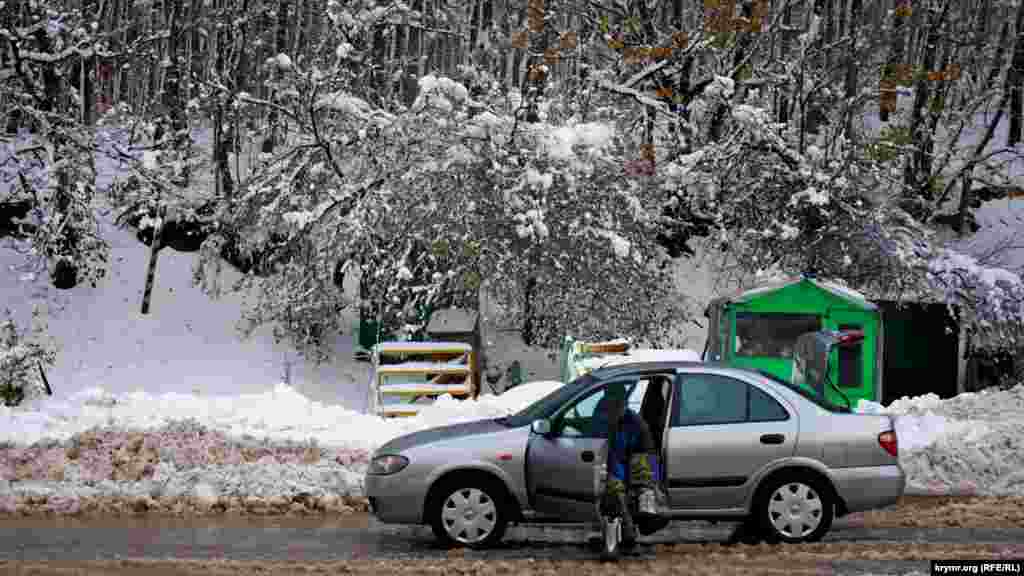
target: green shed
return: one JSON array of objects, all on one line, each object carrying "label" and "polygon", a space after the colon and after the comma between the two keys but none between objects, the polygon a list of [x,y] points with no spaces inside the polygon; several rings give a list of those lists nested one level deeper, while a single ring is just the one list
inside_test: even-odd
[{"label": "green shed", "polygon": [[[882,396],[882,381],[883,325],[879,308],[856,292],[834,283],[804,276],[744,291],[738,294],[713,300],[705,313],[710,322],[704,359],[768,372],[787,381],[792,381],[794,343],[800,335],[821,330],[861,330],[865,337],[859,346],[846,346],[833,350],[830,378],[854,404],[859,399],[878,401]],[[833,388],[827,387],[827,399],[842,404],[842,397]]]}]

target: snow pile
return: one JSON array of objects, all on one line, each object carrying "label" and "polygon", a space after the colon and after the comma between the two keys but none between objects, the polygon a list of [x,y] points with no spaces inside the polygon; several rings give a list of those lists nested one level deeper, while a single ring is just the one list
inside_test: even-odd
[{"label": "snow pile", "polygon": [[[218,513],[272,514],[345,513],[364,506],[362,481],[370,453],[395,436],[435,426],[507,415],[523,408],[561,386],[559,381],[539,381],[518,386],[500,395],[483,395],[477,400],[458,401],[445,395],[414,418],[388,420],[312,401],[283,384],[262,394],[227,397],[136,393],[117,396],[96,388],[79,393],[66,402],[42,402],[34,410],[0,408],[0,514],[193,514]],[[901,462],[908,474],[908,493],[973,493],[997,495],[1024,495],[1024,384],[1010,390],[967,394],[943,401],[933,395],[901,399],[887,407],[862,402],[859,411],[895,414]]]},{"label": "snow pile", "polygon": [[363,451],[321,449],[316,443],[262,442],[251,437],[235,441],[192,420],[142,432],[121,430],[109,427],[77,434],[65,442],[38,442],[27,448],[15,447],[0,451],[0,471],[13,482],[0,489],[0,512],[13,513],[20,509],[62,514],[127,510],[138,511],[154,510],[175,511],[237,508],[248,510],[289,507],[278,511],[301,511],[290,506],[300,499],[304,510],[344,511],[356,502],[360,466],[366,467],[367,453]]},{"label": "snow pile", "polygon": [[907,493],[928,494],[948,494],[969,493],[985,495],[1024,495],[1024,383],[1008,390],[986,390],[979,393],[966,393],[944,401],[933,394],[896,400],[887,407],[862,401],[858,408],[860,412],[893,414],[895,418],[901,462],[908,476]]},{"label": "snow pile", "polygon": [[397,436],[430,427],[514,413],[560,386],[561,382],[543,381],[525,384],[499,396],[483,395],[477,400],[460,402],[446,395],[413,418],[389,420],[311,401],[282,383],[264,394],[225,397],[170,394],[155,396],[140,392],[116,396],[96,387],[82,392],[65,402],[48,402],[33,410],[0,408],[0,514],[35,513],[66,515],[100,513],[240,513],[259,514],[331,512],[343,513],[362,506],[362,482],[369,456],[376,447]]}]

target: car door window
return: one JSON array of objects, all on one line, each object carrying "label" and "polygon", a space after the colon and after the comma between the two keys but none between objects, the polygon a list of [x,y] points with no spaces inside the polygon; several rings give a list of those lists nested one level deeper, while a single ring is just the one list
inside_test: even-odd
[{"label": "car door window", "polygon": [[[607,436],[606,396],[607,386],[600,386],[599,388],[568,405],[556,420],[554,431],[556,435],[568,437],[602,438]],[[625,386],[627,398],[633,393],[636,386],[636,381],[626,381]]]},{"label": "car door window", "polygon": [[747,384],[741,381],[712,374],[693,374],[683,380],[676,425],[702,425],[739,423],[747,420]]},{"label": "car door window", "polygon": [[627,406],[635,412],[639,413],[642,407],[643,400],[648,386],[649,380],[645,378],[640,380],[634,388],[632,393],[628,397]]},{"label": "car door window", "polygon": [[789,419],[789,414],[779,402],[757,387],[738,379],[714,374],[692,374],[683,378],[680,398],[671,426],[726,424],[753,422],[782,421]]},{"label": "car door window", "polygon": [[749,395],[749,421],[754,422],[784,421],[789,419],[789,415],[785,408],[776,400],[768,394],[755,386],[750,386]]}]

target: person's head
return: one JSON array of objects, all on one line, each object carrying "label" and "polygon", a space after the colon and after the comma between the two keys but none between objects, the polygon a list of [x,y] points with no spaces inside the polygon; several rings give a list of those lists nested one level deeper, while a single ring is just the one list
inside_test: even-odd
[{"label": "person's head", "polygon": [[626,393],[625,386],[622,382],[609,384],[606,391],[607,407],[609,418],[617,420],[621,418],[624,414],[626,406]]}]

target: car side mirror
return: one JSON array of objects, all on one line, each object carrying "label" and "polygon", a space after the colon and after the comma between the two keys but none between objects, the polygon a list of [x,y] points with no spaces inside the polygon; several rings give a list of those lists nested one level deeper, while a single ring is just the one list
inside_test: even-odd
[{"label": "car side mirror", "polygon": [[546,419],[539,419],[532,422],[531,429],[533,433],[543,436],[548,436],[551,434],[552,430],[551,422]]}]

